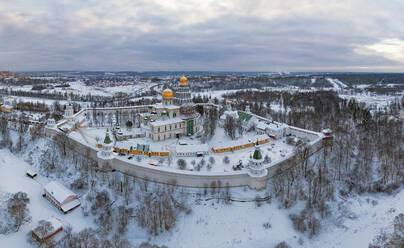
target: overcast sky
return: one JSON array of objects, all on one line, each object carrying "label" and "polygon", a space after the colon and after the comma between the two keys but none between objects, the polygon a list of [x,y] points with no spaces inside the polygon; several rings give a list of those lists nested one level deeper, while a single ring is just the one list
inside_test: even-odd
[{"label": "overcast sky", "polygon": [[131,70],[135,71],[156,70],[174,70],[178,71],[201,70],[230,71],[393,71],[404,72],[404,0],[261,0],[91,0],[0,0],[0,70]]}]

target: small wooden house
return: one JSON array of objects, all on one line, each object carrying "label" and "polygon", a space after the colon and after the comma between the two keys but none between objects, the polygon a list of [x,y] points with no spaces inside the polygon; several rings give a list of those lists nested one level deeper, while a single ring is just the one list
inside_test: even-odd
[{"label": "small wooden house", "polygon": [[42,242],[51,238],[63,230],[63,228],[62,224],[58,219],[54,218],[47,219],[49,220],[39,222],[37,227],[32,230],[31,233],[32,237],[36,239],[38,242]]}]

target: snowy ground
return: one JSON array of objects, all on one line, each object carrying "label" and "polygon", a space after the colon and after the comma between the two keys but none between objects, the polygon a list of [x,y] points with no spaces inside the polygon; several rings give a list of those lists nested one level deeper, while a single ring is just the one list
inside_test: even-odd
[{"label": "snowy ground", "polygon": [[[56,87],[53,89],[45,89],[40,91],[43,93],[52,92],[61,93],[65,93],[68,91],[72,92],[78,95],[86,95],[90,94],[94,96],[112,96],[116,93],[120,92],[127,93],[140,94],[145,92],[157,84],[155,83],[147,83],[141,82],[137,83],[133,82],[123,83],[117,83],[116,86],[110,86],[114,84],[106,86],[100,85],[102,86],[86,86],[83,82],[79,81],[72,81],[67,83],[70,84],[70,87]],[[13,90],[20,91],[31,91],[33,85],[26,85],[22,86],[13,86]],[[9,86],[0,86],[0,88],[5,88]]]},{"label": "snowy ground", "polygon": [[[67,104],[68,101],[62,100],[58,100],[42,98],[32,97],[19,96],[15,96],[14,99],[16,99],[17,102],[28,102],[39,103],[43,103],[49,106],[53,104],[54,104],[54,102],[58,101],[60,105],[61,104],[63,105]],[[77,102],[75,103],[79,103],[81,102]],[[75,102],[74,100],[73,102]]]},{"label": "snowy ground", "polygon": [[140,94],[145,92],[153,86],[158,85],[154,83],[145,83],[141,82],[137,83],[129,82],[131,83],[121,83],[116,86],[105,87],[97,86],[87,86],[79,80],[74,82],[69,82],[70,87],[63,91],[72,90],[74,94],[86,95],[91,94],[91,95],[108,96],[112,96],[116,93],[122,92],[127,93]]},{"label": "snowy ground", "polygon": [[35,227],[39,220],[48,219],[53,216],[61,220],[64,226],[70,225],[74,231],[79,231],[87,227],[93,226],[92,219],[83,217],[81,208],[76,209],[66,215],[54,207],[49,201],[42,197],[43,187],[48,181],[49,179],[39,176],[34,180],[25,175],[27,169],[31,168],[30,165],[8,151],[9,150],[4,150],[0,150],[0,192],[13,194],[19,191],[27,192],[30,202],[28,205],[30,214],[32,218],[31,222],[22,226],[18,232],[7,235],[0,235],[0,247],[29,247],[29,245],[26,241],[26,235]]},{"label": "snowy ground", "polygon": [[[176,247],[180,248],[191,247],[209,248],[210,247],[237,247],[241,248],[254,247],[273,247],[280,242],[284,240],[290,240],[289,244],[296,246],[298,234],[293,229],[292,224],[284,210],[278,209],[276,204],[269,204],[265,203],[260,207],[256,207],[254,203],[233,203],[230,205],[217,204],[214,200],[211,201],[202,201],[200,205],[194,206],[190,216],[182,216],[174,230],[170,233],[163,234],[161,237],[157,237],[158,243],[167,245],[169,247]],[[263,225],[268,222],[271,224],[271,228],[265,229]]]},{"label": "snowy ground", "polygon": [[[358,196],[347,200],[339,199],[332,204],[332,216],[321,221],[322,228],[319,234],[311,239],[295,230],[288,216],[293,213],[297,213],[304,208],[303,203],[299,203],[291,209],[280,209],[276,200],[269,204],[264,202],[259,208],[252,202],[244,203],[234,202],[230,205],[225,205],[214,200],[205,201],[203,199],[192,206],[192,213],[188,215],[181,215],[176,227],[171,231],[156,237],[149,238],[150,243],[179,248],[192,247],[200,247],[245,248],[249,247],[264,248],[273,247],[281,241],[286,241],[291,247],[314,248],[367,248],[372,239],[382,231],[391,231],[391,224],[395,216],[404,211],[404,188],[395,195],[389,196],[383,194]],[[240,189],[232,189],[232,198],[241,199],[251,198],[255,192],[248,190],[244,192]],[[129,228],[129,233],[135,233],[129,238],[135,245],[148,237],[143,233],[136,233],[136,225]],[[264,228],[264,223],[271,223],[271,228]],[[303,239],[303,244],[299,245],[299,238]]]},{"label": "snowy ground", "polygon": [[[213,99],[215,98],[219,99],[223,99],[223,95],[226,94],[231,94],[240,91],[247,91],[245,90],[235,89],[237,90],[216,90],[210,91],[212,90],[200,92],[194,92],[193,91],[192,96],[195,97],[199,95],[202,97],[207,96],[205,97],[209,97]],[[247,89],[250,90],[258,90],[256,89]]]},{"label": "snowy ground", "polygon": [[320,236],[314,238],[310,242],[310,247],[316,248],[329,247],[362,248],[367,248],[372,239],[383,231],[391,232],[391,229],[394,218],[400,213],[404,213],[404,187],[399,192],[394,195],[389,196],[382,194],[365,195],[351,199],[341,203],[339,209],[335,210],[331,217],[323,226]]},{"label": "snowy ground", "polygon": [[347,94],[339,94],[339,97],[346,99],[351,99],[351,98],[355,99],[359,102],[364,103],[369,107],[376,108],[380,110],[381,110],[387,107],[393,102],[398,99],[400,99],[399,97],[390,95],[377,95],[366,92],[367,93],[355,94],[351,95]]}]

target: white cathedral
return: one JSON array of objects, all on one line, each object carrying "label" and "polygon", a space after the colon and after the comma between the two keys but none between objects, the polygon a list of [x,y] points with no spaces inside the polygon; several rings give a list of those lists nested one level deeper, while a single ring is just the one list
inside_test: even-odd
[{"label": "white cathedral", "polygon": [[187,78],[183,76],[180,79],[180,83],[175,92],[167,87],[162,93],[162,103],[153,105],[148,113],[141,113],[142,123],[142,127],[146,133],[146,137],[150,138],[154,141],[161,141],[172,138],[178,138],[185,135],[189,136],[199,131],[199,124],[200,114],[195,111],[195,106],[192,102],[190,87],[187,83]]}]

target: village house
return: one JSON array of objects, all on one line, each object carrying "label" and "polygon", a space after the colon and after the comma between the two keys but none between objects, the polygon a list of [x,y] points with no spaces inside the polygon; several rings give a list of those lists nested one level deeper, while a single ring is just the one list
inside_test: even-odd
[{"label": "village house", "polygon": [[63,230],[63,228],[62,224],[58,219],[54,218],[50,218],[44,223],[39,222],[38,226],[31,231],[31,233],[32,237],[36,239],[38,242],[42,242],[47,240],[55,236],[55,235]]},{"label": "village house", "polygon": [[66,213],[74,209],[80,205],[80,203],[77,195],[58,182],[54,181],[50,181],[44,188],[44,197],[48,199],[53,205],[63,212]]}]

